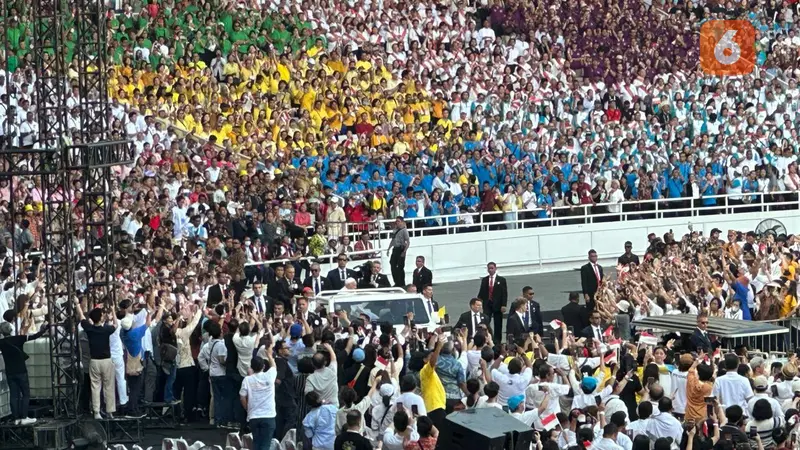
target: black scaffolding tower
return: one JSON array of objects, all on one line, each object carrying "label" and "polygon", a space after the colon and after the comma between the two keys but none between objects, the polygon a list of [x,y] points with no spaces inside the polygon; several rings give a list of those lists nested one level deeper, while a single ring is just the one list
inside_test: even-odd
[{"label": "black scaffolding tower", "polygon": [[[78,293],[78,279],[85,281],[85,295],[90,305],[100,304],[115,305],[114,280],[113,172],[121,166],[133,163],[133,149],[129,142],[110,140],[111,115],[108,103],[106,47],[107,18],[104,3],[97,0],[33,0],[26,15],[31,22],[30,60],[15,69],[34,82],[32,105],[39,131],[32,146],[7,136],[0,146],[0,179],[9,181],[10,196],[9,213],[12,223],[5,224],[13,236],[23,214],[15,197],[15,187],[20,183],[33,183],[40,189],[43,224],[41,231],[42,270],[44,275],[48,317],[54,325],[49,332],[53,411],[54,419],[75,420],[78,416],[80,376],[77,325],[74,320],[74,301]],[[11,0],[0,0],[3,6],[2,35],[2,69],[12,78],[5,62],[18,50],[7,40],[7,30]],[[10,100],[15,93],[10,91],[3,106],[10,118],[18,106]],[[71,61],[68,55],[68,39],[73,45]]]}]

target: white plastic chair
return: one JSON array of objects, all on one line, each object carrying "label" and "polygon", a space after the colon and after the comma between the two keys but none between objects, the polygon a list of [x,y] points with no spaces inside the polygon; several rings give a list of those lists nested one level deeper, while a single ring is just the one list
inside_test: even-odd
[{"label": "white plastic chair", "polygon": [[171,438],[164,438],[162,441],[162,450],[177,450],[177,445],[175,439]]},{"label": "white plastic chair", "polygon": [[296,429],[290,429],[286,433],[279,446],[279,450],[297,450],[296,441]]}]

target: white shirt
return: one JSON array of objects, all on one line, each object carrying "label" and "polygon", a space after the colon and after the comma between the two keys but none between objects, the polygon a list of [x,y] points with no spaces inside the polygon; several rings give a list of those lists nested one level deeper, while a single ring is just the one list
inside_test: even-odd
[{"label": "white shirt", "polygon": [[674,412],[684,414],[687,402],[686,391],[688,372],[680,372],[676,370],[671,373],[672,382],[671,382],[673,393],[672,391],[673,406]]},{"label": "white shirt", "polygon": [[726,374],[716,379],[713,387],[712,394],[718,398],[723,408],[735,405],[739,405],[745,413],[749,415],[749,410],[747,402],[754,395],[748,379],[735,372],[727,372]]},{"label": "white shirt", "polygon": [[237,331],[233,337],[233,343],[237,351],[238,359],[237,368],[241,376],[246,377],[249,370],[256,341],[256,336],[253,332],[246,336],[241,336],[238,331]]},{"label": "white shirt", "polygon": [[203,345],[198,357],[198,362],[201,369],[208,372],[208,375],[212,377],[225,376],[226,372],[226,368],[224,362],[227,356],[227,350],[223,339],[213,339]]},{"label": "white shirt", "polygon": [[[605,405],[605,415],[610,418],[613,414],[620,411],[625,414],[626,422],[629,420],[627,407],[624,402],[620,399],[618,395],[611,394],[607,399],[603,400],[603,404]],[[620,435],[624,435],[621,432]]]},{"label": "white shirt", "polygon": [[539,417],[538,410],[534,409],[535,410],[528,411],[521,413],[515,412],[510,415],[515,418],[529,426],[532,426],[534,422],[539,421]]},{"label": "white shirt", "polygon": [[527,386],[529,385],[533,375],[531,367],[526,367],[522,373],[512,375],[508,373],[508,369],[506,365],[502,365],[497,369],[493,369],[491,373],[492,378],[499,386],[498,401],[501,405],[507,403],[509,398],[519,395],[524,395]]},{"label": "white shirt", "polygon": [[121,327],[117,326],[114,332],[110,336],[110,350],[112,358],[122,358],[124,353],[123,352],[123,345],[121,341],[120,335]]},{"label": "white shirt", "polygon": [[264,293],[259,295],[254,295],[252,298],[253,303],[256,305],[256,310],[260,313],[264,313],[268,314],[271,312],[266,311],[267,307],[266,299]]},{"label": "white shirt", "polygon": [[560,403],[559,398],[568,395],[570,390],[570,386],[565,384],[542,382],[541,383],[529,385],[526,389],[526,409],[533,409],[539,407],[545,397],[545,392],[539,390],[539,386],[546,386],[549,399],[547,406],[540,416],[544,417],[561,412]]},{"label": "white shirt", "polygon": [[680,445],[683,433],[683,428],[681,423],[670,413],[656,412],[649,419],[646,431],[650,436],[663,437],[671,437],[676,444]]},{"label": "white shirt", "polygon": [[633,438],[641,434],[646,434],[646,432],[650,419],[641,419],[631,422],[626,426],[626,430],[630,431]]},{"label": "white shirt", "polygon": [[321,276],[319,277],[312,277],[311,280],[311,287],[316,295],[320,292],[325,289]]},{"label": "white shirt", "polygon": [[632,450],[632,442],[631,438],[627,436],[628,435],[623,432],[619,432],[617,436],[616,443],[625,450]]},{"label": "white shirt", "polygon": [[596,439],[592,442],[591,448],[594,450],[623,450],[623,448],[617,444],[617,442],[611,439],[603,437],[604,438]]},{"label": "white shirt", "polygon": [[601,398],[601,402],[610,396],[613,391],[613,386],[607,386],[602,391],[589,394],[583,394],[581,390],[576,390],[573,398],[572,409],[582,409],[591,406],[596,405],[596,401],[595,396],[599,395]]},{"label": "white shirt", "polygon": [[424,416],[428,414],[423,400],[421,396],[416,394],[412,392],[406,392],[397,397],[394,403],[402,403],[407,410],[411,411],[413,406],[416,405],[420,416]]},{"label": "white shirt", "polygon": [[753,411],[754,406],[757,401],[763,399],[767,400],[770,404],[773,413],[773,417],[784,417],[784,413],[780,403],[776,399],[771,397],[768,393],[756,393],[748,402],[748,409],[750,417],[752,417]]},{"label": "white shirt", "polygon": [[239,394],[242,397],[247,397],[248,404],[247,419],[250,420],[260,418],[276,418],[275,391],[274,386],[277,375],[276,367],[274,365],[268,371],[250,375],[244,378]]},{"label": "white shirt", "polygon": [[[397,434],[394,429],[394,427],[390,427],[384,432],[383,439],[383,450],[403,450],[403,443],[405,438],[404,434]],[[410,425],[411,432],[409,438],[410,441],[418,441],[420,437],[416,430],[416,426]]]}]

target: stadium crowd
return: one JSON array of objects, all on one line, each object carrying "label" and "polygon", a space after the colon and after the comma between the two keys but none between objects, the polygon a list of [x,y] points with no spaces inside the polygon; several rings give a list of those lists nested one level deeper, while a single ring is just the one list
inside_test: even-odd
[{"label": "stadium crowd", "polygon": [[[745,233],[730,229],[723,239],[721,229],[714,228],[707,237],[695,230],[677,239],[671,231],[658,238],[653,232],[648,237],[647,255],[641,260],[631,252],[632,242],[625,243],[625,253],[619,257],[617,269],[618,279],[613,283],[602,282],[595,291],[596,308],[603,318],[610,321],[620,311],[631,314],[633,320],[667,314],[696,314],[706,306],[709,316],[748,320],[773,320],[797,316],[798,298],[797,272],[800,255],[800,243],[795,235],[778,235],[770,232],[760,236],[751,230]],[[653,253],[662,253],[666,258],[653,258]]]},{"label": "stadium crowd", "polygon": [[[798,128],[796,2],[648,4],[634,1],[470,2],[399,2],[392,0],[233,2],[151,0],[146,4],[127,4],[108,21],[108,69],[113,135],[133,141],[137,162],[116,172],[114,218],[119,237],[116,307],[75,299],[81,338],[82,409],[94,416],[141,413],[143,402],[175,407],[185,422],[208,420],[220,428],[250,429],[259,450],[293,430],[305,449],[433,449],[448,412],[468,408],[500,407],[536,430],[540,449],[660,450],[702,448],[794,448],[800,387],[796,357],[770,364],[744,349],[715,353],[726,344],[705,332],[709,317],[773,319],[797,314],[797,243],[794,237],[729,234],[726,241],[693,233],[677,242],[672,234],[655,238],[642,261],[622,260],[616,281],[600,276],[584,307],[577,293],[569,297],[579,326],[557,325],[551,337],[531,324],[528,298],[500,299],[499,277],[491,270],[486,288],[470,302],[466,320],[450,332],[417,328],[412,319],[401,327],[316,308],[314,298],[322,290],[389,286],[372,254],[360,272],[347,268],[349,252],[375,250],[371,233],[380,229],[377,219],[395,219],[394,244],[406,220],[418,227],[461,222],[514,219],[520,210],[548,219],[557,207],[593,206],[593,213],[620,212],[620,203],[663,198],[714,206],[723,192],[729,204],[796,199]],[[78,325],[52,317],[42,297],[44,273],[41,257],[10,258],[41,249],[42,189],[37,180],[0,180],[0,207],[19,213],[5,220],[1,335],[0,346],[11,391],[13,420],[29,425],[24,342],[46,335],[50,327]],[[30,9],[22,2],[8,13],[6,69],[0,72],[0,120],[4,146],[38,146]],[[698,69],[696,29],[707,19],[742,17],[758,28],[758,66],[752,75],[728,78],[707,77]],[[633,318],[675,313],[696,315],[698,329],[690,342],[662,335],[653,346],[628,330],[605,331],[619,313]],[[80,126],[81,90],[71,88],[69,129]],[[315,257],[336,254],[336,267],[326,277]],[[503,340],[502,313],[522,324]],[[407,287],[433,299],[429,282]],[[74,47],[74,33],[68,31],[64,45]],[[404,260],[407,244],[393,247]],[[78,256],[84,240],[74,239]]]},{"label": "stadium crowd", "polygon": [[[326,227],[319,232],[327,241],[314,252],[349,246],[357,236],[342,236],[355,228],[343,225],[405,216],[416,227],[516,219],[522,210],[526,219],[582,213],[609,213],[645,208],[635,200],[691,198],[706,206],[792,199],[800,184],[796,166],[798,97],[797,38],[793,25],[794,5],[775,2],[658,5],[631,1],[481,2],[405,3],[392,1],[294,2],[286,0],[266,3],[222,1],[126,3],[108,22],[108,81],[114,137],[131,139],[136,149],[136,165],[121,170],[115,190],[120,220],[133,237],[143,228],[139,241],[153,240],[163,218],[176,240],[200,235],[240,240],[263,224],[261,256],[274,259],[286,227]],[[36,78],[32,71],[30,11],[22,4],[10,14],[8,70],[0,88],[0,120],[5,141],[18,146],[36,145],[39,133],[33,95]],[[697,65],[697,29],[706,19],[744,17],[757,27],[759,64],[752,75],[724,78],[705,76]],[[35,185],[0,189],[4,201],[20,201],[38,217],[40,196]],[[75,84],[70,88],[68,129],[80,126],[80,91]],[[252,217],[253,228],[222,227],[245,217]],[[64,42],[72,49],[75,34]],[[201,226],[189,227],[198,216]]]}]

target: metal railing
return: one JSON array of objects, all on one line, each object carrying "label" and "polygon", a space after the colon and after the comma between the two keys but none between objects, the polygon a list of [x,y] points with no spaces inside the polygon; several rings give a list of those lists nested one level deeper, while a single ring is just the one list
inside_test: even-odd
[{"label": "metal railing", "polygon": [[[780,191],[782,192],[734,194],[706,196],[697,199],[687,198],[665,198],[649,200],[567,206],[555,206],[549,209],[549,215],[543,218],[538,216],[545,209],[537,208],[508,212],[501,211],[483,212],[473,212],[406,219],[411,237],[415,237],[462,233],[510,230],[527,228],[658,219],[756,212],[766,213],[771,211],[800,209],[800,202],[797,191]],[[384,239],[390,239],[394,230],[394,218],[370,222],[347,222],[343,233],[336,233],[337,236],[349,236],[353,246],[363,231],[369,231],[373,250],[344,252],[353,259],[380,259],[385,249],[382,244]],[[334,264],[338,253],[332,253],[316,257],[308,256],[297,259],[278,259],[244,264],[247,266],[256,266],[284,264],[293,261],[318,262],[322,264]],[[715,200],[715,205],[705,205],[706,200]],[[467,223],[467,217],[472,218],[472,223]]]},{"label": "metal railing", "polygon": [[780,357],[795,353],[795,349],[800,348],[800,317],[789,317],[780,319],[760,321],[761,322],[770,323],[787,328],[789,333],[762,335],[730,339],[727,347],[734,348],[740,345],[746,345],[749,351],[760,352]]},{"label": "metal railing", "polygon": [[[407,219],[409,230],[412,236],[423,236],[471,232],[480,232],[537,227],[543,227],[611,222],[698,216],[747,212],[767,212],[779,210],[799,210],[798,191],[780,191],[782,192],[734,194],[707,196],[695,199],[689,198],[664,198],[653,200],[628,201],[620,203],[606,203],[571,206],[555,206],[549,209],[549,217],[539,218],[540,213],[545,210],[541,208],[513,211],[472,212]],[[380,232],[380,239],[388,238],[394,226],[394,220],[382,220],[384,231]],[[705,205],[703,200],[715,200],[715,205]],[[472,217],[472,223],[466,223],[466,217]]]}]

